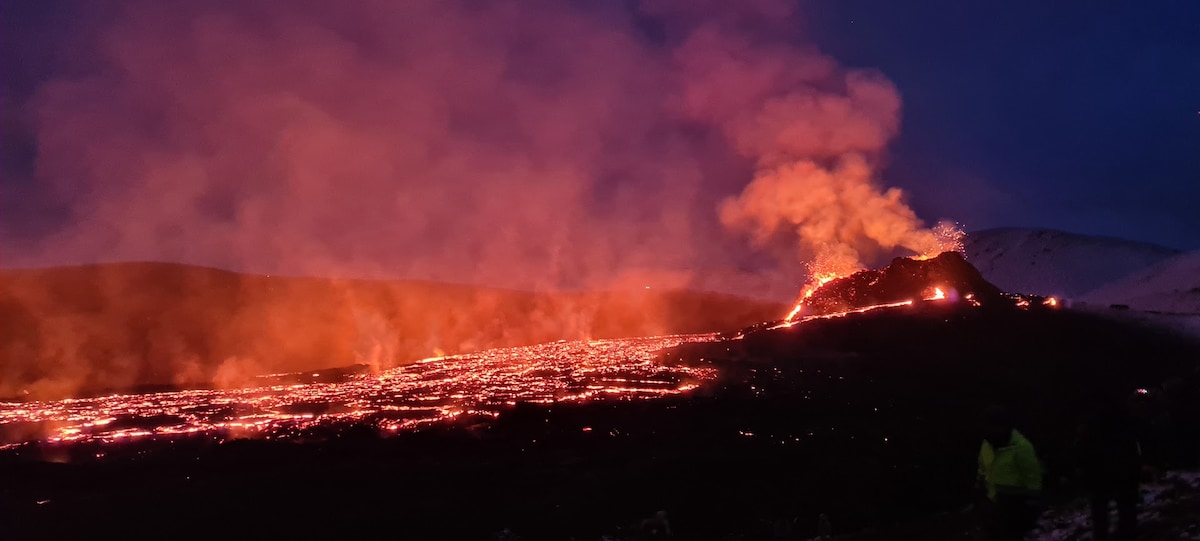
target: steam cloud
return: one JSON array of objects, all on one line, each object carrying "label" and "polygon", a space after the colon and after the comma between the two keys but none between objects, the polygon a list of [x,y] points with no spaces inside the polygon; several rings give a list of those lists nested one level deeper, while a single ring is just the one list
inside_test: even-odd
[{"label": "steam cloud", "polygon": [[813,273],[844,275],[864,267],[864,254],[899,248],[930,256],[954,246],[959,236],[951,223],[929,230],[903,200],[899,188],[881,189],[876,183],[884,150],[899,128],[900,98],[894,86],[878,72],[839,69],[830,59],[791,49],[760,49],[740,39],[704,32],[695,34],[678,54],[683,58],[685,111],[697,118],[709,119],[722,128],[739,154],[754,159],[758,169],[753,180],[740,195],[725,200],[720,207],[720,218],[726,226],[748,229],[760,245],[779,233],[791,233],[800,240],[801,253],[813,256]]},{"label": "steam cloud", "polygon": [[[812,257],[839,268],[860,265],[875,246],[926,251],[932,236],[895,191],[876,186],[883,149],[898,130],[900,100],[894,87],[878,73],[845,69],[808,47],[794,45],[795,20],[786,2],[717,3],[646,2],[634,10],[574,6],[561,2],[234,2],[165,4],[133,0],[119,3],[81,49],[94,51],[95,59],[43,85],[25,109],[37,131],[36,179],[71,215],[52,234],[30,240],[4,235],[8,264],[30,265],[103,260],[168,260],[271,273],[407,277],[544,289],[652,284],[695,286],[694,268],[728,272],[749,254],[721,225],[749,232],[765,251],[803,249],[776,263],[785,269]],[[783,287],[794,291],[799,276],[789,276]]]}]

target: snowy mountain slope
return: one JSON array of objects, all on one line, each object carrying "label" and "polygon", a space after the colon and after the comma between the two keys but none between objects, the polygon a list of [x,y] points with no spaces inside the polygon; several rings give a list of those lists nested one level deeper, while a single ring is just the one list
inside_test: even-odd
[{"label": "snowy mountain slope", "polygon": [[1136,310],[1186,314],[1200,314],[1200,250],[1178,255],[1100,287],[1081,296],[1079,300],[1088,304],[1104,305],[1121,304]]},{"label": "snowy mountain slope", "polygon": [[1049,230],[1014,228],[984,230],[971,233],[964,239],[966,258],[991,282],[1005,291],[1072,298],[1177,255],[1180,251],[1149,244],[1110,238],[1088,236]]}]

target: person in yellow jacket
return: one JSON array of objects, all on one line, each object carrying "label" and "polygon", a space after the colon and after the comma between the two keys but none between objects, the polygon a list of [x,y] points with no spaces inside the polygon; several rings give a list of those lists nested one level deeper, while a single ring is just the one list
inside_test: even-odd
[{"label": "person in yellow jacket", "polygon": [[1025,436],[1015,429],[1005,411],[998,409],[989,410],[985,424],[985,432],[978,459],[979,478],[986,488],[987,498],[993,503],[994,531],[999,539],[1021,539],[1033,527],[1037,517],[1042,487],[1042,469],[1033,445]]}]

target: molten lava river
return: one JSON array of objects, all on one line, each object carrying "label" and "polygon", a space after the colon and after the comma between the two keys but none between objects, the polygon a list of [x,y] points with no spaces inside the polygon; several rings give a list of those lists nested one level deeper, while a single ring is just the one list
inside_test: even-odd
[{"label": "molten lava river", "polygon": [[715,334],[699,334],[585,341],[566,341],[530,346],[489,350],[471,354],[428,359],[377,374],[352,375],[340,382],[269,386],[230,390],[189,390],[148,394],[115,395],[54,401],[0,403],[0,449],[16,447],[26,443],[117,442],[139,438],[207,434],[234,437],[287,438],[318,426],[367,425],[386,431],[401,431],[467,414],[495,417],[505,408],[521,402],[547,403],[592,400],[639,400],[683,393],[716,376],[715,369],[663,366],[655,361],[659,351],[684,343],[715,341]]}]

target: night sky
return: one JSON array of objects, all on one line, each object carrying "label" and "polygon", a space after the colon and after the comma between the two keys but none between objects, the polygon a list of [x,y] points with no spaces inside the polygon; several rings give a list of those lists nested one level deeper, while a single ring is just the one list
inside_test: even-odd
[{"label": "night sky", "polygon": [[846,64],[876,66],[898,85],[905,102],[904,126],[896,143],[887,181],[912,190],[914,206],[931,214],[960,216],[974,228],[1001,226],[1044,227],[1144,241],[1182,249],[1200,248],[1200,60],[1200,3],[1185,0],[1154,2],[1021,1],[996,4],[935,0],[913,3],[852,0],[811,3],[812,26],[823,49]]},{"label": "night sky", "polygon": [[[835,177],[863,175],[881,188],[896,187],[925,227],[947,218],[970,230],[1007,226],[1046,228],[1136,240],[1188,250],[1200,244],[1200,2],[1006,2],[830,0],[733,8],[714,2],[628,2],[621,8],[584,2],[482,3],[485,7],[376,8],[355,3],[281,2],[112,2],[17,0],[0,3],[3,128],[0,241],[4,266],[135,259],[170,260],[268,272],[339,272],[523,285],[579,285],[636,268],[669,283],[672,270],[703,268],[735,273],[789,273],[795,264],[778,262],[798,242],[802,259],[822,258],[817,224],[799,216],[763,217],[762,196],[729,200],[770,170],[804,162]],[[857,223],[834,234],[864,264],[880,253],[921,244],[914,232],[878,234]],[[763,143],[796,135],[765,119],[785,97],[808,108],[787,118],[795,125],[814,115],[812,135],[845,142]],[[746,60],[739,72],[711,70],[723,57]],[[862,218],[844,209],[829,227]],[[784,72],[755,88],[754,73]],[[526,281],[533,268],[553,271]],[[888,209],[903,223],[908,209]],[[723,38],[704,41],[706,28]]]}]

